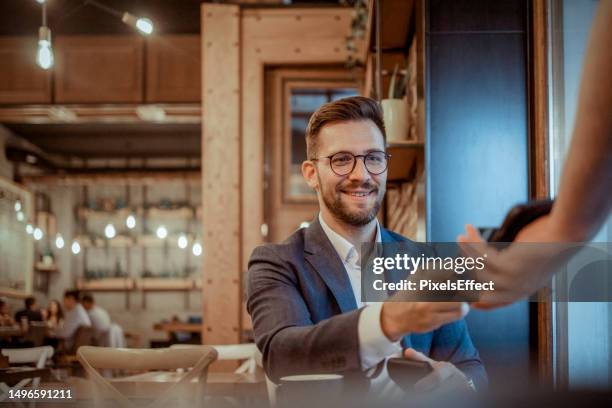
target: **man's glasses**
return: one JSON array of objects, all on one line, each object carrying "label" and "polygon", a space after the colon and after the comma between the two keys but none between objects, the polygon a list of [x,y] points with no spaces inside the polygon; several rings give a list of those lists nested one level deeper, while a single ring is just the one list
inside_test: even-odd
[{"label": "man's glasses", "polygon": [[387,170],[388,162],[391,155],[381,151],[375,151],[362,155],[354,155],[349,152],[339,152],[329,156],[318,158],[312,158],[311,161],[317,161],[323,159],[329,159],[331,168],[334,173],[339,176],[345,176],[351,173],[354,169],[358,158],[362,158],[365,166],[367,170],[370,174],[377,175],[381,174]]}]

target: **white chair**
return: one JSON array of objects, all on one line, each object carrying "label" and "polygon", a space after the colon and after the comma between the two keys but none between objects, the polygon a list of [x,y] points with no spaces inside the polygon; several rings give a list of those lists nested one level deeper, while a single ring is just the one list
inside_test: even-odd
[{"label": "white chair", "polygon": [[[2,349],[1,353],[9,359],[9,364],[35,364],[36,368],[44,368],[47,362],[54,354],[54,349],[50,346],[37,347],[16,349]],[[7,398],[9,389],[17,390],[21,389],[32,382],[32,388],[37,388],[40,382],[40,377],[32,379],[24,379],[14,386],[10,387],[4,383],[0,383],[0,391],[2,391],[2,395],[0,395],[0,402]]]},{"label": "white chair", "polygon": [[[233,372],[238,373],[245,373],[254,374],[258,365],[261,367],[261,354],[254,343],[249,343],[245,344],[221,345],[212,345],[207,347],[212,347],[217,351],[218,355],[217,360],[237,360],[239,361],[244,360],[240,366]],[[181,344],[176,344],[169,347],[172,349],[181,349],[196,348],[203,347],[199,345]]]},{"label": "white chair", "polygon": [[[155,387],[162,391],[160,396],[147,395],[148,399],[152,400],[149,406],[154,407],[169,406],[174,397],[183,402],[190,397],[194,396],[199,403],[203,400],[208,367],[218,357],[215,348],[203,346],[191,349],[137,349],[82,346],[77,350],[77,357],[87,373],[94,392],[101,391],[95,395],[94,403],[102,403],[105,397],[109,397],[123,407],[134,407],[138,406],[128,396],[119,391],[120,379],[114,380],[103,377],[98,370],[114,369],[138,371],[192,369],[183,371],[182,376],[167,388]],[[198,383],[196,395],[187,395],[183,392],[190,382],[197,378]]]},{"label": "white chair", "polygon": [[[238,373],[245,373],[254,374],[258,366],[263,369],[262,356],[255,343],[247,343],[245,344],[223,345],[215,345],[211,346],[217,350],[218,354],[218,360],[246,360],[233,372]],[[276,390],[278,386],[266,376],[266,388],[269,402],[272,408],[276,406]],[[198,345],[175,344],[169,348],[185,348],[202,347]]]}]

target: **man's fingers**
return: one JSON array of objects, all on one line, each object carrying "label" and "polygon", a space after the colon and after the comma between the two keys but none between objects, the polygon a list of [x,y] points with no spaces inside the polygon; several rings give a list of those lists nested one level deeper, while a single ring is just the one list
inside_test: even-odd
[{"label": "man's fingers", "polygon": [[410,360],[426,362],[433,363],[434,361],[420,352],[412,348],[408,348],[404,350],[404,358]]},{"label": "man's fingers", "polygon": [[465,302],[431,302],[430,304],[434,311],[439,312],[444,312],[461,311],[467,313],[469,310],[469,305]]}]

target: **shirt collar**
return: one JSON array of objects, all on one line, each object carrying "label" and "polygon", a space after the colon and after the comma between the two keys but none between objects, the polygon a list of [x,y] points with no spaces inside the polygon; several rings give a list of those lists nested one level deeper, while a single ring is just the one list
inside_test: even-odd
[{"label": "shirt collar", "polygon": [[[354,246],[346,239],[332,229],[324,220],[320,211],[319,213],[319,221],[322,228],[334,248],[339,255],[343,262],[348,262],[355,252],[358,256],[358,253]],[[381,229],[378,220],[376,220],[376,242],[381,244]]]}]

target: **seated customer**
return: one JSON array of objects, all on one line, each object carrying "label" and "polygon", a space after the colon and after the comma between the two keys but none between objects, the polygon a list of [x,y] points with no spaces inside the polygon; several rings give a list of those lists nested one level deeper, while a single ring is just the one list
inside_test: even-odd
[{"label": "seated customer", "polygon": [[364,97],[351,97],[324,105],[312,115],[306,133],[307,159],[301,166],[307,184],[317,192],[320,212],[307,228],[299,229],[281,245],[271,244],[255,248],[249,263],[247,309],[253,320],[255,340],[262,354],[265,371],[274,382],[286,375],[313,373],[340,373],[359,382],[375,376],[371,385],[380,384],[379,367],[385,374],[384,363],[388,357],[402,355],[414,359],[430,358],[435,369],[429,380],[440,389],[452,379],[464,386],[480,387],[486,384],[486,374],[478,353],[472,343],[463,317],[469,308],[465,304],[448,302],[426,303],[392,302],[366,304],[361,302],[360,244],[367,242],[403,242],[412,247],[416,255],[432,253],[426,245],[413,242],[381,227],[376,217],[384,197],[388,156],[385,151],[384,127],[378,102]]},{"label": "seated customer", "polygon": [[59,303],[59,301],[55,300],[51,300],[49,303],[47,308],[45,312],[45,317],[48,328],[54,329],[58,327],[63,324],[64,317],[62,309]]},{"label": "seated customer", "polygon": [[91,321],[92,326],[94,330],[94,338],[96,345],[103,346],[109,346],[109,334],[111,326],[111,319],[107,311],[95,304],[93,296],[89,294],[85,294],[82,299],[82,304],[86,311]]},{"label": "seated customer", "polygon": [[77,290],[70,290],[65,292],[63,302],[65,312],[64,319],[64,324],[54,331],[55,336],[64,340],[64,349],[70,349],[74,342],[74,337],[79,327],[83,326],[88,327],[92,326],[91,321],[85,309],[78,301],[79,293]]},{"label": "seated customer", "polygon": [[38,309],[36,299],[33,297],[27,297],[24,302],[26,308],[19,311],[15,313],[15,321],[20,323],[24,317],[28,322],[37,321],[43,321],[43,317],[41,311]]},{"label": "seated customer", "polygon": [[10,310],[8,303],[4,300],[0,298],[0,326],[13,326],[15,323],[14,319],[11,317]]}]

